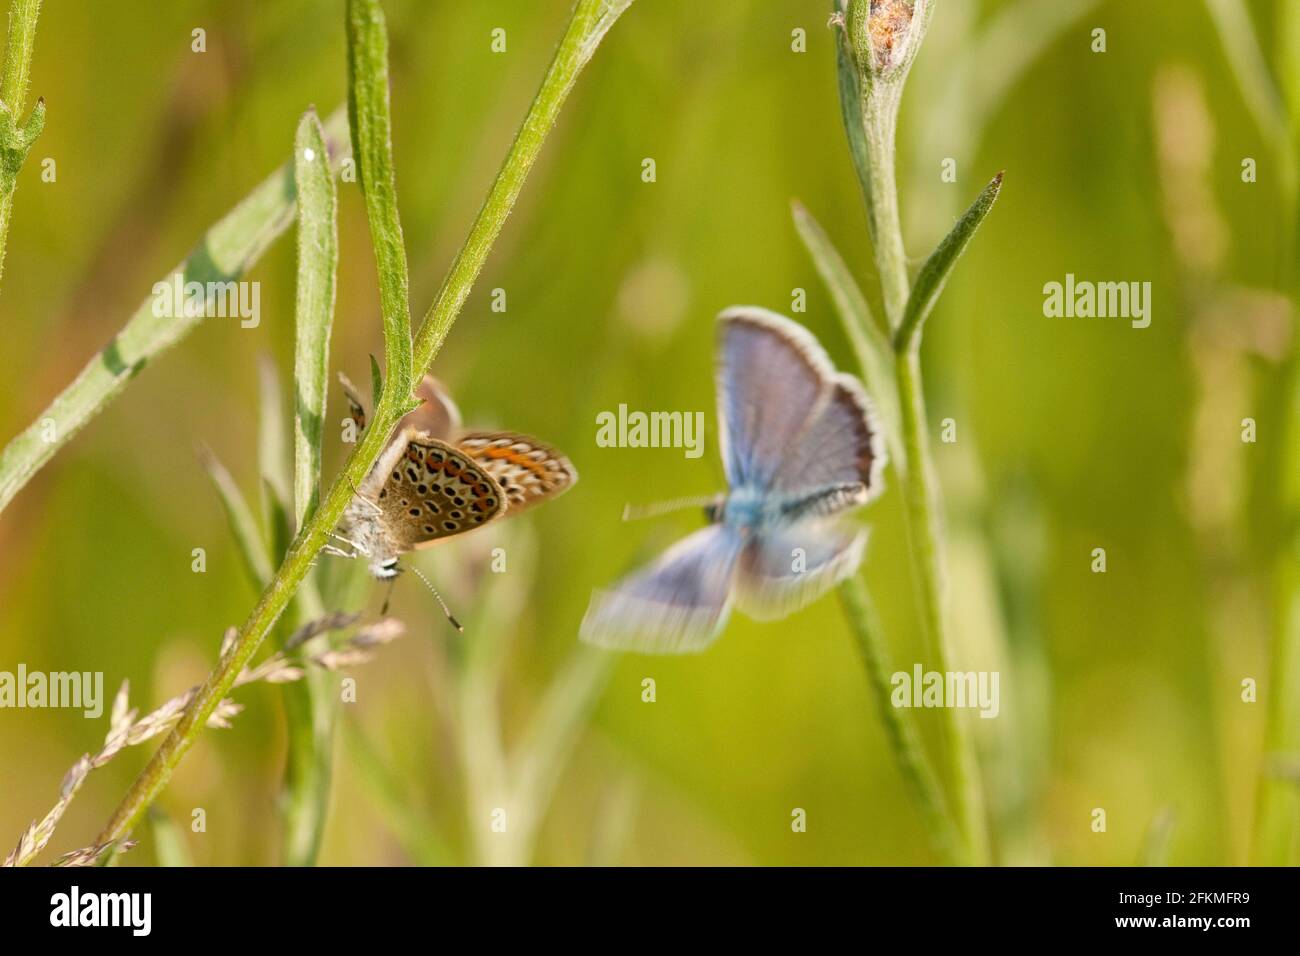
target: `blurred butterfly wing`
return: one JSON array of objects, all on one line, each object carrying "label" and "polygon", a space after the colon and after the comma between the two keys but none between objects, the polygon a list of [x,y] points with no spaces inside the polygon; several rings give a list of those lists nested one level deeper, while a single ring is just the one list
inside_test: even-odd
[{"label": "blurred butterfly wing", "polygon": [[426,373],[414,393],[423,402],[404,417],[399,425],[399,432],[408,427],[433,438],[451,442],[453,435],[461,428],[461,416],[458,408],[438,379]]},{"label": "blurred butterfly wing", "polygon": [[884,449],[870,402],[860,382],[850,375],[836,374],[827,381],[824,398],[796,438],[790,443],[769,487],[772,492],[808,498],[810,493],[855,488],[860,492],[839,499],[839,507],[855,507],[875,497],[883,490]]},{"label": "blurred butterfly wing", "polygon": [[[379,490],[368,495],[379,507],[385,528],[398,552],[426,547],[442,539],[474,530],[506,512],[508,504],[499,484],[467,455],[443,441],[428,437],[409,428],[400,433],[379,461],[386,469],[378,474]],[[378,464],[367,479],[368,486],[376,475]]]},{"label": "blurred butterfly wing", "polygon": [[742,543],[734,532],[722,525],[711,525],[690,535],[665,552],[657,561],[614,585],[611,589],[594,592],[579,632],[584,642],[608,648],[653,653],[700,652],[716,638],[727,618],[731,603],[731,590]]},{"label": "blurred butterfly wing", "polygon": [[338,373],[338,378],[345,394],[349,409],[348,416],[352,421],[358,436],[364,429],[368,420],[367,406],[359,391],[341,369]]},{"label": "blurred butterfly wing", "polygon": [[[407,429],[446,441],[461,427],[460,412],[454,402],[438,380],[431,375],[426,374],[414,394],[421,399],[421,404],[403,417],[399,424],[396,434],[400,435]],[[346,375],[340,370],[338,377],[345,394],[349,408],[348,415],[355,425],[358,434],[364,430],[368,420],[367,406],[359,391]]]},{"label": "blurred butterfly wing", "polygon": [[788,449],[798,438],[822,402],[834,370],[822,347],[804,327],[771,311],[749,306],[729,308],[719,316],[719,362],[717,372],[717,390],[724,464],[730,486],[768,487],[785,461]]},{"label": "blurred butterfly wing", "polygon": [[807,605],[831,588],[854,574],[861,563],[867,536],[865,531],[848,527],[827,526],[824,522],[806,522],[780,531],[756,536],[747,543],[739,559],[735,588],[737,606],[748,615],[758,620],[772,620],[781,618]]},{"label": "blurred butterfly wing", "polygon": [[469,432],[461,436],[457,442],[458,448],[499,483],[509,503],[509,513],[513,515],[541,502],[560,495],[577,481],[577,472],[566,457],[553,448],[531,437],[515,433],[499,432]]}]

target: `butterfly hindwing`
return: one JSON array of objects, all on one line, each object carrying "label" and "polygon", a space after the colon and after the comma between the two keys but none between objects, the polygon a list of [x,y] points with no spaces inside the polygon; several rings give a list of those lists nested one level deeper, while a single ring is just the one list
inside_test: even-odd
[{"label": "butterfly hindwing", "polygon": [[364,430],[368,420],[367,407],[359,391],[341,369],[338,373],[339,382],[344,391],[348,406],[348,415],[354,426],[356,434],[360,435]]},{"label": "butterfly hindwing", "polygon": [[495,432],[469,432],[458,438],[457,447],[499,483],[508,501],[511,515],[564,492],[577,480],[577,473],[567,458],[551,447],[531,437],[516,433],[499,431]]},{"label": "butterfly hindwing", "polygon": [[732,603],[732,583],[743,544],[732,528],[714,524],[688,536],[666,551],[657,561],[603,591],[594,592],[579,632],[585,642],[608,648],[653,653],[699,652],[714,640],[725,623]]},{"label": "butterfly hindwing", "polygon": [[741,610],[755,620],[772,620],[781,618],[810,603],[829,589],[854,574],[861,563],[867,536],[865,531],[847,524],[839,525],[809,521],[781,530],[758,535],[748,541],[740,557],[736,579],[736,601]]},{"label": "butterfly hindwing", "polygon": [[415,392],[416,396],[422,400],[422,404],[407,414],[400,423],[399,428],[409,427],[431,437],[450,442],[461,426],[461,416],[458,408],[438,379],[426,372]]},{"label": "butterfly hindwing", "polygon": [[443,441],[408,430],[400,433],[398,441],[405,439],[405,448],[400,457],[386,456],[390,465],[375,499],[392,542],[398,552],[427,546],[441,539],[471,531],[502,515],[508,508],[507,500],[497,480],[465,453]]}]

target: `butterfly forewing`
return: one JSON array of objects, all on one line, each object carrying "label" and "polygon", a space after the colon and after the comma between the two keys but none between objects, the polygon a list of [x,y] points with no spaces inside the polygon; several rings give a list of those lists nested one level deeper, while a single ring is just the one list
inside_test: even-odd
[{"label": "butterfly forewing", "polygon": [[865,392],[857,380],[847,375],[837,375],[828,385],[826,399],[787,450],[787,456],[772,478],[770,492],[797,499],[824,498],[822,515],[857,506],[877,496],[883,488],[884,451]]},{"label": "butterfly forewing", "polygon": [[567,458],[551,447],[528,436],[510,432],[469,432],[459,439],[457,447],[499,483],[508,501],[511,514],[563,493],[577,480],[577,473]]},{"label": "butterfly forewing", "polygon": [[754,307],[738,307],[725,311],[720,318],[719,408],[727,441],[729,477],[733,486],[750,485],[771,493],[805,498],[821,491],[860,485],[868,494],[845,500],[852,507],[879,493],[884,456],[870,403],[861,384],[852,376],[836,372],[824,349],[806,329],[783,316]]},{"label": "butterfly forewing", "polygon": [[403,551],[426,546],[438,540],[474,530],[504,513],[509,506],[498,481],[467,454],[440,440],[406,432],[405,452],[391,463],[377,497],[384,524],[396,550]]},{"label": "butterfly forewing", "polygon": [[720,316],[717,382],[719,414],[723,438],[724,464],[730,486],[767,487],[786,459],[786,454],[824,398],[825,389],[834,372],[820,345],[804,328],[781,316],[753,306],[729,309]]}]

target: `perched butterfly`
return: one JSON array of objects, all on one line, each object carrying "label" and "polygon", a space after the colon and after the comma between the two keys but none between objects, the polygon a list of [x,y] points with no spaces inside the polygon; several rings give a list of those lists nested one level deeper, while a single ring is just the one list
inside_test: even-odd
[{"label": "perched butterfly", "polygon": [[[402,572],[399,555],[469,531],[563,493],[577,481],[577,473],[565,456],[533,438],[512,432],[463,431],[459,411],[438,381],[426,374],[416,394],[424,401],[400,421],[393,438],[368,473],[345,511],[334,537],[348,548],[328,547],[329,553],[366,558],[372,576],[386,581]],[[365,408],[359,395],[344,376],[340,375],[358,431],[365,426]]]},{"label": "perched butterfly", "polygon": [[866,531],[838,520],[843,513],[873,499],[881,490],[884,453],[865,391],[857,378],[836,372],[822,347],[806,329],[781,315],[755,307],[734,307],[720,314],[717,384],[721,450],[730,491],[709,500],[704,511],[712,524],[675,544],[654,563],[593,596],[580,629],[583,640],[604,647],[660,653],[698,651],[716,639],[734,603],[756,620],[778,619],[803,606],[857,571],[865,547]]}]

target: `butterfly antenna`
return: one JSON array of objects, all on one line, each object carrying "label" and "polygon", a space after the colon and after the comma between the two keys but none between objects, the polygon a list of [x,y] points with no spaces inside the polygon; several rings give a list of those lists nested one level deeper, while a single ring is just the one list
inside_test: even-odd
[{"label": "butterfly antenna", "polygon": [[716,504],[719,499],[716,495],[680,498],[656,503],[638,505],[626,503],[621,520],[628,521],[655,517],[687,508],[700,507],[706,507]]},{"label": "butterfly antenna", "polygon": [[417,568],[413,566],[408,566],[411,571],[421,580],[434,596],[448,620],[457,631],[463,633],[464,629],[462,624],[457,620],[448,607],[441,595],[424,574]]}]

